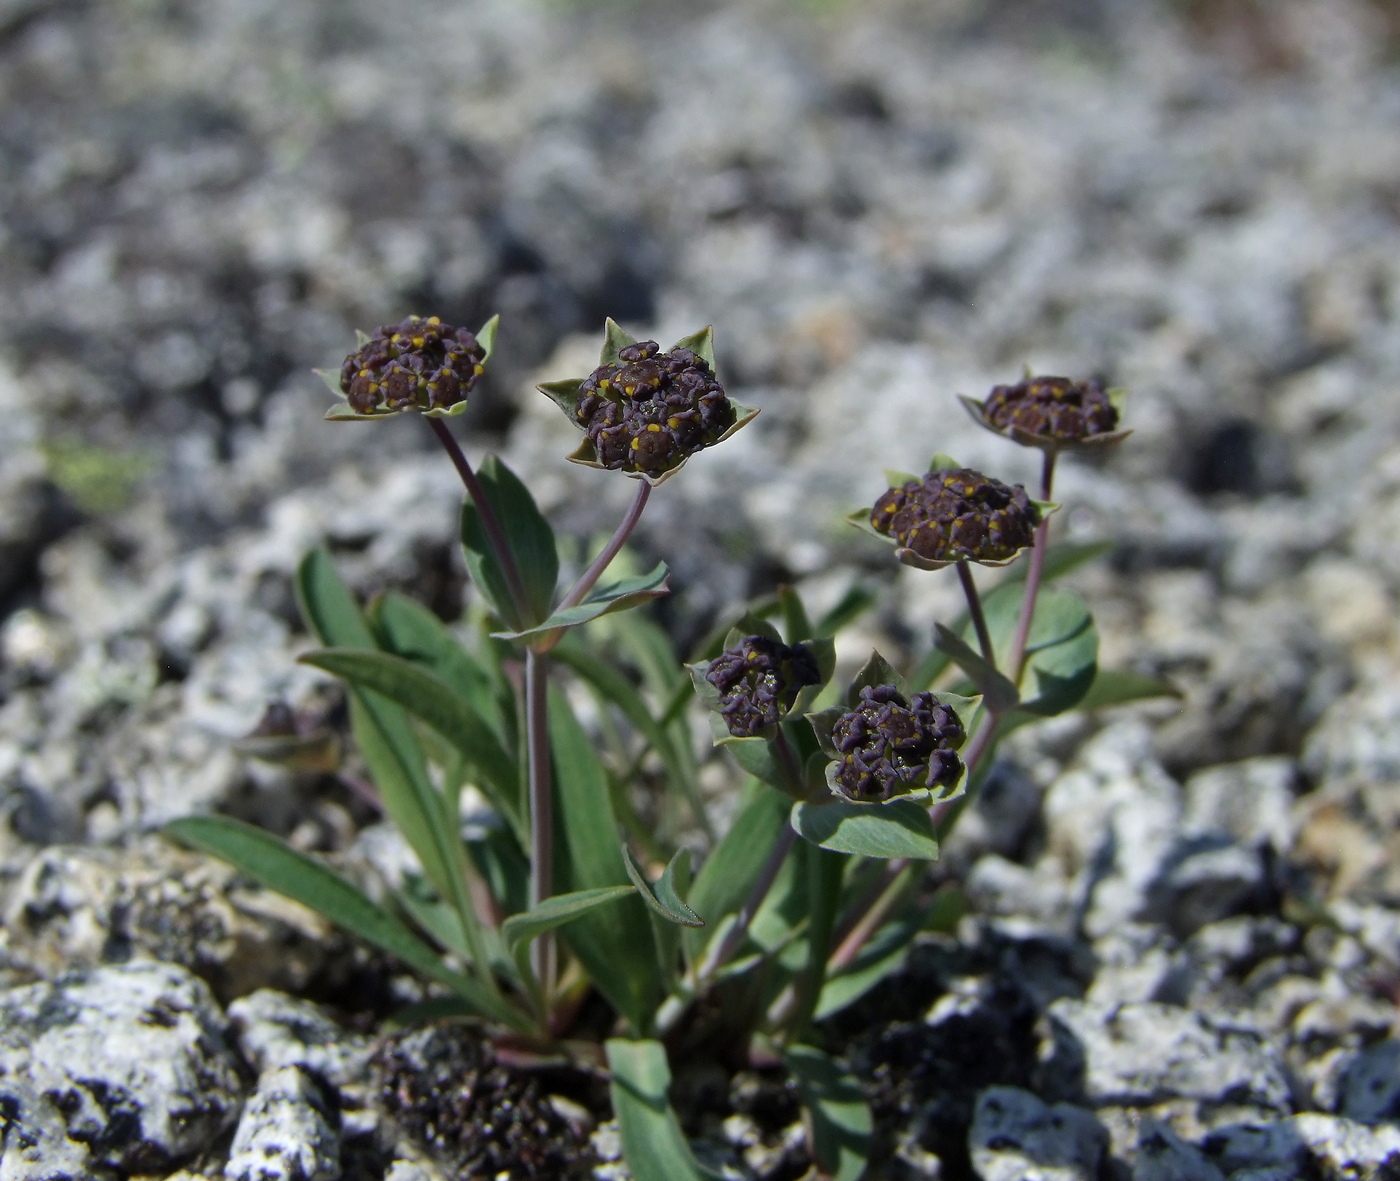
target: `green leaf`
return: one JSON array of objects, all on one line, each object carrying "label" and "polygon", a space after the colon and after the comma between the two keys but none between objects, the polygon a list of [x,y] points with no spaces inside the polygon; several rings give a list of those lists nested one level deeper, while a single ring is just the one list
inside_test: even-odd
[{"label": "green leaf", "polygon": [[523,842],[528,843],[528,827],[516,809],[517,768],[513,757],[502,747],[495,733],[470,705],[435,674],[403,658],[383,652],[327,649],[304,654],[298,660],[329,672],[359,686],[376,691],[423,720],[452,744],[476,773],[475,778],[494,806],[516,829]]},{"label": "green leaf", "polygon": [[669,593],[669,569],[662,561],[647,574],[623,578],[597,586],[576,606],[558,609],[538,624],[515,631],[494,633],[499,638],[517,640],[545,634],[556,629],[573,627],[611,613],[626,610]]},{"label": "green leaf", "polygon": [[826,978],[814,1016],[819,1022],[853,1003],[903,966],[914,939],[927,924],[928,905],[905,906],[897,917],[883,925],[848,966]]},{"label": "green leaf", "polygon": [[810,1137],[813,1154],[823,1174],[833,1181],[859,1181],[865,1174],[867,1161],[871,1148],[873,1123],[871,1114],[858,1081],[824,1053],[810,1046],[796,1045],[788,1048],[784,1055],[785,1062],[794,1079],[810,1121]]},{"label": "green leaf", "polygon": [[528,1027],[526,1016],[475,982],[447,968],[440,956],[401,922],[328,867],[296,851],[271,834],[240,821],[220,816],[184,817],[168,824],[164,831],[178,841],[222,859],[260,883],[320,913],[337,925],[396,957],[423,974],[451,988],[480,1014],[519,1029]]},{"label": "green leaf", "polygon": [[[1042,588],[1039,594],[1026,648],[1026,664],[1021,678],[1022,698],[1017,708],[1043,717],[1061,713],[1079,703],[1094,681],[1097,670],[1098,635],[1089,611],[1081,597],[1072,591],[1056,588]],[[984,602],[987,623],[994,640],[1000,664],[1006,664],[1019,617],[1023,587],[1014,585],[994,591]]]},{"label": "green leaf", "polygon": [[857,584],[851,586],[837,603],[819,618],[814,625],[814,635],[818,638],[830,638],[873,606],[878,600],[877,592],[868,587]]},{"label": "green leaf", "polygon": [[706,924],[678,895],[674,881],[674,872],[682,858],[689,859],[689,851],[684,849],[678,850],[656,883],[649,882],[635,861],[629,847],[624,843],[622,849],[624,867],[643,900],[654,912],[670,922],[688,927],[702,927]]},{"label": "green leaf", "polygon": [[937,471],[962,469],[964,465],[954,458],[944,453],[936,453],[931,457],[926,471],[930,473]]},{"label": "green leaf", "polygon": [[501,937],[521,968],[522,972],[526,971],[528,946],[530,942],[549,931],[573,922],[599,907],[632,895],[637,891],[630,885],[592,889],[554,896],[525,912],[506,919],[501,928]]},{"label": "green leaf", "polygon": [[[729,830],[705,860],[688,895],[688,904],[713,932],[725,916],[738,911],[769,855],[788,817],[791,801],[784,793],[755,782],[752,797],[742,806]],[[688,929],[683,936],[688,953],[694,959],[707,941],[707,933]]]},{"label": "green leaf", "polygon": [[671,352],[679,348],[684,348],[689,350],[705,361],[712,371],[716,368],[713,343],[713,326],[708,326],[702,330],[684,337],[674,343],[667,351]]},{"label": "green leaf", "polygon": [[1017,689],[1009,679],[993,667],[962,638],[942,625],[935,624],[935,647],[947,655],[965,671],[983,695],[988,707],[998,713],[1004,712],[1017,704]]},{"label": "green leaf", "polygon": [[336,573],[330,554],[323,547],[307,552],[299,564],[294,585],[302,616],[311,631],[327,646],[365,648],[375,648],[374,637],[365,623],[353,598]]},{"label": "green leaf", "polygon": [[487,456],[476,473],[483,492],[502,528],[524,583],[529,618],[520,618],[512,601],[504,573],[500,568],[476,508],[469,496],[463,504],[461,534],[468,569],[474,583],[495,612],[514,629],[527,628],[549,614],[558,578],[559,565],[553,530],[540,512],[529,490],[497,456]]},{"label": "green leaf", "polygon": [[695,1159],[667,1097],[671,1079],[664,1046],[660,1042],[611,1039],[605,1043],[611,1077],[611,1098],[619,1125],[626,1163],[636,1181],[721,1181],[719,1175],[701,1167]]},{"label": "green leaf", "polygon": [[[549,733],[553,759],[555,798],[555,882],[560,889],[573,892],[625,885],[632,888],[619,851],[619,829],[611,803],[606,773],[590,738],[577,722],[564,695],[552,687],[549,702]],[[598,989],[637,1030],[646,1030],[660,989],[654,943],[645,906],[640,899],[631,899],[600,912],[584,915],[563,934]]]},{"label": "green leaf", "polygon": [[636,339],[628,334],[612,318],[607,318],[605,324],[605,340],[600,355],[600,365],[615,365],[621,363],[620,354],[622,349],[636,343]]},{"label": "green leaf", "polygon": [[737,737],[729,735],[719,715],[712,715],[712,726],[716,735],[716,745],[727,752],[742,770],[768,785],[785,792],[791,790],[781,761],[777,755],[775,741],[760,737]]},{"label": "green leaf", "polygon": [[912,801],[896,800],[881,804],[856,804],[842,800],[818,804],[799,802],[793,806],[791,822],[796,831],[812,844],[832,851],[884,859],[909,858],[933,860],[939,856],[928,809]]},{"label": "green leaf", "polygon": [[490,725],[503,746],[511,746],[497,698],[498,687],[492,673],[431,610],[398,592],[390,592],[374,600],[366,614],[382,649],[429,669],[440,677]]},{"label": "green leaf", "polygon": [[1181,692],[1166,682],[1156,678],[1127,671],[1099,669],[1085,696],[1078,703],[1078,707],[1084,710],[1098,709],[1137,701],[1169,697],[1180,698]]},{"label": "green leaf", "polygon": [[706,811],[699,791],[694,762],[685,757],[681,747],[663,725],[656,720],[641,695],[628,679],[613,666],[597,657],[580,642],[576,634],[567,636],[552,652],[554,659],[566,665],[591,685],[602,699],[615,705],[638,733],[648,748],[655,750],[666,771],[668,784],[681,792],[701,826],[707,823]]},{"label": "green leaf", "polygon": [[783,627],[787,645],[795,645],[813,637],[814,630],[800,596],[791,586],[784,585],[779,588],[778,594],[780,609],[784,623]]}]

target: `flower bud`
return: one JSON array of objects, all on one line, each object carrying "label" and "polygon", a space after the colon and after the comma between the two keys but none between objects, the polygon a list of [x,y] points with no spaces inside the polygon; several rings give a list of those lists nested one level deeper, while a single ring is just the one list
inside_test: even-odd
[{"label": "flower bud", "polygon": [[444,410],[462,403],[481,378],[486,352],[474,333],[444,323],[437,317],[409,316],[398,324],[379,327],[359,351],[345,358],[340,374],[340,388],[356,415],[381,415],[407,410]]},{"label": "flower bud", "polygon": [[964,397],[960,398],[973,418],[988,429],[1021,444],[1052,452],[1069,449],[1100,448],[1118,444],[1131,432],[1118,429],[1125,391],[1105,388],[1096,380],[1075,381],[1070,378],[1028,375],[1017,384],[996,386],[984,401]]},{"label": "flower bud", "polygon": [[618,353],[618,362],[597,367],[581,385],[573,412],[577,423],[585,430],[603,467],[658,476],[678,466],[692,454],[718,441],[736,422],[736,412],[707,362],[688,348],[677,347],[664,354],[653,340],[624,346]]},{"label": "flower bud", "polygon": [[821,675],[815,654],[805,645],[789,646],[764,635],[752,635],[726,650],[709,665],[704,677],[720,693],[720,713],[730,734],[735,737],[754,737],[778,723],[793,707],[803,688],[820,683]]},{"label": "flower bud", "polygon": [[954,786],[962,775],[963,763],[956,752],[966,738],[963,724],[952,707],[939,703],[932,693],[920,691],[907,700],[894,685],[867,686],[861,689],[856,708],[835,720],[830,739],[838,754],[836,770],[830,781],[838,792],[855,802],[883,802],[923,788],[937,789]]},{"label": "flower bud", "polygon": [[1010,486],[968,468],[943,468],[890,489],[877,500],[870,514],[870,526],[882,535],[894,538],[902,548],[926,563],[945,563],[961,560],[994,563],[1010,560],[1019,550],[1032,544],[1041,509],[1031,501],[1022,485]]}]

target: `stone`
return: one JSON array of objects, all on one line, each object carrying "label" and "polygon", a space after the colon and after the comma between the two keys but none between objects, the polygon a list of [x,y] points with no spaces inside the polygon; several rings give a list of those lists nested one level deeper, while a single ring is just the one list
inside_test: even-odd
[{"label": "stone", "polygon": [[68,973],[55,981],[0,992],[0,1106],[10,1123],[0,1175],[6,1181],[47,1181],[60,1176],[86,1177],[106,1169],[143,1174],[167,1169],[205,1149],[237,1119],[241,1100],[238,1063],[223,1038],[224,1019],[206,985],[181,966],[158,963],[136,963]]},{"label": "stone", "polygon": [[1199,771],[1187,779],[1183,786],[1182,828],[1185,833],[1225,833],[1231,840],[1252,847],[1267,845],[1279,856],[1286,855],[1293,843],[1295,823],[1292,813],[1299,775],[1294,759],[1280,756],[1262,756]]},{"label": "stone", "polygon": [[1084,929],[1092,938],[1107,933],[1121,923],[1143,917],[1149,906],[1149,892],[1174,845],[1181,817],[1181,789],[1154,757],[1151,732],[1141,721],[1122,721],[1106,728],[1085,745],[1073,767],[1058,778],[1046,793],[1044,808],[1048,853],[1058,860],[1071,883],[1070,895],[1079,900]]},{"label": "stone", "polygon": [[1292,1093],[1286,1069],[1275,1048],[1253,1029],[1238,1026],[1223,1018],[1165,1004],[1139,1003],[1105,1006],[1066,998],[1053,1003],[1048,1010],[1050,1040],[1042,1050],[1042,1093],[1099,1106],[1113,1104],[1141,1106],[1178,1098],[1218,1105],[1240,1104],[1287,1112]]},{"label": "stone", "polygon": [[1190,962],[1167,931],[1157,926],[1129,923],[1097,939],[1092,947],[1099,965],[1085,999],[1093,1003],[1109,1007],[1131,1002],[1152,1001],[1180,1003],[1188,993],[1191,976]]},{"label": "stone", "polygon": [[1341,1097],[1340,1115],[1360,1123],[1373,1124],[1400,1118],[1400,1041],[1386,1039],[1362,1051],[1350,1060],[1345,1071]]},{"label": "stone", "polygon": [[1154,1119],[1144,1119],[1140,1127],[1135,1159],[1132,1168],[1132,1181],[1225,1181],[1224,1174],[1194,1147],[1179,1137],[1168,1124]]},{"label": "stone", "polygon": [[1095,1181],[1108,1140],[1107,1134],[1090,1111],[1065,1103],[1047,1105],[1032,1093],[1016,1087],[998,1086],[985,1089],[978,1096],[972,1125],[968,1135],[968,1148],[976,1173],[985,1181]]},{"label": "stone", "polygon": [[337,1026],[317,1005],[273,990],[261,989],[230,1004],[228,1011],[238,1046],[247,1060],[259,1071],[265,1073],[294,1065],[334,1087],[341,1088],[364,1082],[371,1046],[368,1039]]},{"label": "stone", "polygon": [[340,1140],[333,1113],[315,1081],[298,1066],[288,1065],[263,1072],[239,1119],[224,1172],[226,1181],[333,1181],[341,1175]]},{"label": "stone", "polygon": [[136,959],[181,963],[209,981],[220,998],[230,999],[266,986],[300,989],[346,953],[346,941],[324,919],[302,906],[243,879],[232,867],[203,855],[191,853],[162,838],[151,837],[124,851],[62,845],[47,849],[31,861],[12,890],[5,916],[10,958],[45,977],[69,968]]},{"label": "stone", "polygon": [[1305,1113],[1271,1124],[1239,1124],[1219,1128],[1207,1135],[1201,1147],[1233,1180],[1247,1171],[1253,1177],[1272,1170],[1279,1176],[1318,1176],[1324,1181],[1388,1181],[1400,1167],[1400,1128],[1390,1125],[1371,1127],[1332,1115]]}]

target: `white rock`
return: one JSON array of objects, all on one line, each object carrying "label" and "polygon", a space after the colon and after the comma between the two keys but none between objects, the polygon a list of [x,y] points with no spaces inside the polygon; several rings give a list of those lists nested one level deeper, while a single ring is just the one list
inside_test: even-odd
[{"label": "white rock", "polygon": [[340,1137],[319,1086],[298,1066],[283,1066],[263,1073],[246,1103],[236,1129],[224,1175],[227,1181],[333,1181],[341,1175]]}]

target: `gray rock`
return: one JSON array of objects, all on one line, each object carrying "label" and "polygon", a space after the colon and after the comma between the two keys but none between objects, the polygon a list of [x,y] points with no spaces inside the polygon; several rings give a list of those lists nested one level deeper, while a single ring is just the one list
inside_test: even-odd
[{"label": "gray rock", "polygon": [[313,1004],[274,990],[264,989],[233,1002],[227,1009],[238,1045],[247,1060],[262,1074],[294,1065],[333,1086],[344,1087],[363,1081],[371,1046],[369,1040],[337,1025]]},{"label": "gray rock", "polygon": [[1146,1118],[1141,1124],[1132,1171],[1132,1181],[1225,1181],[1223,1173],[1195,1148],[1180,1138],[1167,1123]]},{"label": "gray rock", "polygon": [[332,1113],[317,1083],[298,1066],[288,1065],[263,1072],[239,1119],[224,1174],[226,1181],[333,1181],[341,1175],[340,1138]]},{"label": "gray rock", "polygon": [[1221,833],[1246,846],[1269,845],[1278,855],[1285,855],[1293,845],[1295,821],[1292,812],[1298,777],[1296,765],[1292,759],[1275,756],[1263,756],[1200,771],[1188,778],[1183,787],[1183,830],[1189,833]]},{"label": "gray rock", "polygon": [[1231,842],[1224,834],[1203,834],[1178,840],[1166,856],[1149,886],[1141,912],[1142,916],[1166,923],[1183,938],[1208,924],[1266,904],[1272,892],[1269,873],[1259,850]]},{"label": "gray rock", "polygon": [[1370,1125],[1400,1117],[1400,1041],[1387,1039],[1370,1047],[1351,1059],[1346,1069],[1342,1089],[1340,1114],[1349,1119]]},{"label": "gray rock", "polygon": [[223,1018],[204,983],[177,965],[140,963],[72,973],[56,981],[0,992],[0,1101],[10,1120],[0,1175],[6,1181],[45,1181],[66,1175],[82,1177],[106,1168],[146,1173],[168,1168],[205,1148],[238,1117],[240,1085],[235,1058],[223,1040]]},{"label": "gray rock", "polygon": [[148,959],[182,964],[209,980],[221,998],[236,997],[261,987],[300,988],[347,950],[347,943],[324,919],[297,903],[248,882],[226,864],[183,850],[163,838],[151,837],[126,850],[58,846],[47,850],[31,861],[12,892],[6,914],[10,958],[45,977],[69,968],[130,959]]},{"label": "gray rock", "polygon": [[1400,1129],[1390,1124],[1375,1128],[1331,1115],[1305,1113],[1271,1124],[1240,1124],[1217,1129],[1205,1138],[1202,1149],[1233,1179],[1241,1175],[1317,1176],[1326,1181],[1387,1181],[1400,1166]]},{"label": "gray rock", "polygon": [[1219,1105],[1240,1104],[1287,1112],[1291,1095],[1289,1079],[1277,1051],[1256,1031],[1195,1011],[1153,1002],[1108,1006],[1062,998],[1049,1007],[1050,1043],[1042,1052],[1045,1090],[1053,1095],[1098,1106],[1111,1104],[1146,1105],[1178,1097]]},{"label": "gray rock", "polygon": [[1189,989],[1192,965],[1165,929],[1144,924],[1125,924],[1095,941],[1093,948],[1099,966],[1085,999],[1095,1004],[1110,1007],[1132,1002],[1155,1001],[1166,1003],[1181,1003]]},{"label": "gray rock", "polygon": [[1151,731],[1140,721],[1125,721],[1106,728],[1085,746],[1073,768],[1055,781],[1046,794],[1044,809],[1049,854],[1057,859],[1072,882],[1072,895],[1079,899],[1085,931],[1096,937],[1145,914],[1150,890],[1177,838],[1181,812],[1181,789],[1154,758]]},{"label": "gray rock", "polygon": [[996,1085],[979,1093],[967,1144],[976,1171],[983,1181],[1095,1181],[1108,1139],[1107,1133],[1090,1112],[1063,1102],[1050,1107],[1030,1092],[1014,1087]]}]

